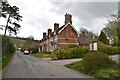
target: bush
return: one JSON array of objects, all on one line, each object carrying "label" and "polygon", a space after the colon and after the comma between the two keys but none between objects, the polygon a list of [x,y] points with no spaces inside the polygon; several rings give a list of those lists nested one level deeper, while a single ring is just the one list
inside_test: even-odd
[{"label": "bush", "polygon": [[32,53],[38,53],[39,52],[39,48],[38,47],[34,47],[33,49],[32,47]]},{"label": "bush", "polygon": [[90,71],[94,71],[94,70],[106,67],[110,68],[108,67],[112,66],[115,62],[110,58],[109,58],[107,54],[99,52],[90,52],[84,56],[83,59],[83,64],[85,73],[90,73]]},{"label": "bush", "polygon": [[80,48],[74,47],[76,48],[70,48],[63,50],[65,49],[56,49],[52,52],[51,57],[51,59],[67,59],[76,58],[80,58],[84,56],[84,53],[85,55],[88,51],[88,48]]},{"label": "bush", "polygon": [[62,59],[63,58],[62,54],[64,54],[64,50],[62,49],[56,49],[52,52],[51,57],[51,59],[56,60]]},{"label": "bush", "polygon": [[45,54],[51,54],[53,52],[51,51],[46,51]]},{"label": "bush", "polygon": [[119,48],[117,46],[113,47],[106,46],[100,45],[98,46],[98,50],[104,53],[111,55],[120,54],[119,52]]},{"label": "bush", "polygon": [[81,46],[73,44],[69,46],[69,48],[73,48],[78,47],[79,48]]}]

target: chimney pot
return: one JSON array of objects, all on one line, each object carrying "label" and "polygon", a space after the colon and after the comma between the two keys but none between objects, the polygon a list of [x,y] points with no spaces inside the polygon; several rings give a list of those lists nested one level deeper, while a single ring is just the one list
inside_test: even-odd
[{"label": "chimney pot", "polygon": [[46,38],[46,32],[44,32],[43,35],[43,40],[47,39]]},{"label": "chimney pot", "polygon": [[69,21],[72,25],[72,15],[68,13],[66,13],[65,16],[65,23],[66,25]]},{"label": "chimney pot", "polygon": [[59,28],[59,23],[54,23],[54,31],[56,31],[56,33]]},{"label": "chimney pot", "polygon": [[49,28],[48,31],[48,38],[51,37],[52,29]]}]

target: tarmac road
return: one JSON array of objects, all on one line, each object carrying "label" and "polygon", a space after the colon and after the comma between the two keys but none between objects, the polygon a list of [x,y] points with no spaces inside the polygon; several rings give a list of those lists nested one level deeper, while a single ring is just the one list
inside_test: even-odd
[{"label": "tarmac road", "polygon": [[29,55],[24,55],[24,54],[20,52],[16,52],[11,63],[8,67],[3,73],[2,77],[5,78],[92,78],[88,76],[81,73],[79,73],[75,71],[68,69],[62,66],[56,65],[47,60],[43,59],[36,58]]}]

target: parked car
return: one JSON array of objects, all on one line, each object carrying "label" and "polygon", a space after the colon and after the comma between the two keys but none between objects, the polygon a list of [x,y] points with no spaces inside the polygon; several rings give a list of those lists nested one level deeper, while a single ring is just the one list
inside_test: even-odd
[{"label": "parked car", "polygon": [[24,54],[29,54],[29,51],[28,50],[24,50]]}]

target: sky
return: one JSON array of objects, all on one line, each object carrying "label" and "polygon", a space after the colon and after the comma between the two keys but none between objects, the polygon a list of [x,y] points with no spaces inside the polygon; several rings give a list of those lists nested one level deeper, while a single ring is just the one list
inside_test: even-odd
[{"label": "sky", "polygon": [[[60,26],[64,25],[65,17],[64,18],[65,13],[68,13],[72,15],[72,19],[74,28],[78,31],[81,29],[79,28],[85,28],[88,30],[98,34],[100,33],[100,30],[102,30],[108,22],[108,20],[111,14],[116,13],[117,13],[118,9],[118,1],[120,0],[59,0],[61,1],[55,0],[8,0],[11,6],[15,6],[19,7],[20,11],[20,15],[23,15],[22,22],[20,22],[21,27],[20,31],[17,35],[17,36],[24,37],[28,37],[32,35],[35,39],[39,40],[42,39],[43,35],[43,32],[47,32],[47,29],[50,28],[53,30],[54,26],[54,23],[59,23]],[[2,25],[6,24],[6,20],[4,18],[0,18],[0,25]],[[0,34],[3,34],[4,31],[0,30]]]}]

